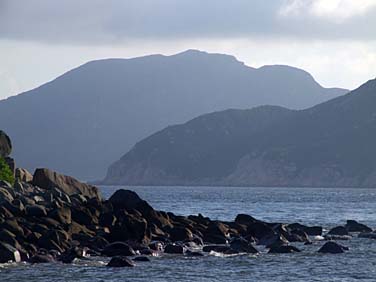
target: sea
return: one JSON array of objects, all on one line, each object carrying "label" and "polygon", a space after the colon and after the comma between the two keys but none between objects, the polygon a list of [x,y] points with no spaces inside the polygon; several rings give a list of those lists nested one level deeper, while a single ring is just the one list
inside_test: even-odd
[{"label": "sea", "polygon": [[[280,282],[294,281],[376,281],[376,240],[359,238],[355,236],[352,240],[339,242],[349,247],[349,251],[343,254],[321,254],[316,252],[324,242],[316,241],[311,245],[294,244],[303,252],[291,254],[268,254],[266,249],[259,248],[261,253],[257,255],[222,255],[214,253],[199,257],[190,257],[175,255],[163,255],[151,258],[151,262],[138,262],[135,268],[106,268],[107,258],[95,257],[76,261],[68,266],[58,263],[33,265],[24,263],[0,264],[0,282],[17,282],[24,281],[31,282],[72,281],[79,282],[152,281],[267,281]],[[350,218],[376,229],[376,189],[336,188],[291,188],[277,187],[273,188],[229,187],[125,187],[106,186],[100,188],[104,197],[108,198],[118,189],[123,188],[132,190],[158,210],[170,211],[179,215],[201,214],[210,218],[229,221],[234,220],[237,214],[242,213],[249,214],[258,219],[273,222],[293,223],[297,222],[308,225],[321,225],[327,230],[335,226],[342,225]]]}]

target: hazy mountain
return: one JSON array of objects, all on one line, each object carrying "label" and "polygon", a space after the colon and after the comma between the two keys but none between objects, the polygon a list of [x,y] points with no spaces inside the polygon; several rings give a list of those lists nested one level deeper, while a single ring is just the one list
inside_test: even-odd
[{"label": "hazy mountain", "polygon": [[105,182],[113,184],[196,185],[239,185],[262,186],[331,186],[343,187],[376,186],[376,80],[372,80],[348,94],[305,110],[289,110],[281,107],[269,106],[258,107],[250,110],[229,110],[203,115],[184,124],[169,127],[137,143],[135,147],[110,167]]},{"label": "hazy mountain", "polygon": [[19,165],[32,170],[36,167],[48,167],[63,173],[85,179],[101,178],[109,165],[141,139],[170,124],[181,123],[204,113],[231,108],[249,108],[254,106],[267,104],[283,106],[296,109],[302,109],[345,93],[344,89],[324,89],[305,71],[286,66],[267,66],[257,69],[249,67],[230,56],[190,50],[173,56],[155,55],[131,59],[109,59],[90,62],[77,68],[38,88],[0,102],[0,127],[9,134],[14,144],[14,155]]}]

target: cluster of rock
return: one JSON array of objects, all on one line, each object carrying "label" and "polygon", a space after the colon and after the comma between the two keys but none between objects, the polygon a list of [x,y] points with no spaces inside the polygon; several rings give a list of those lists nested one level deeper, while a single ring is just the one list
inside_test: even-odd
[{"label": "cluster of rock", "polygon": [[[332,229],[323,237],[323,229],[319,226],[310,227],[299,224],[287,224],[263,222],[245,214],[239,214],[234,221],[229,222],[212,220],[201,215],[179,216],[169,212],[158,211],[154,209],[134,192],[127,190],[118,190],[107,200],[102,199],[96,187],[82,183],[71,177],[58,174],[47,169],[37,169],[33,176],[24,170],[17,170],[17,181],[13,187],[4,181],[0,182],[0,263],[11,261],[26,261],[33,263],[59,261],[70,264],[74,259],[87,256],[106,256],[112,258],[107,266],[133,266],[135,261],[149,261],[148,257],[164,253],[191,256],[202,256],[206,253],[213,252],[228,254],[250,253],[257,254],[262,245],[267,248],[269,253],[293,253],[302,251],[290,243],[299,242],[309,245],[316,238],[329,240],[318,250],[323,253],[343,253],[347,249],[333,240],[349,240],[354,232],[361,232],[359,237],[376,238],[376,234],[368,227],[355,221],[348,221],[346,225]],[[133,257],[132,261],[127,257]]]}]

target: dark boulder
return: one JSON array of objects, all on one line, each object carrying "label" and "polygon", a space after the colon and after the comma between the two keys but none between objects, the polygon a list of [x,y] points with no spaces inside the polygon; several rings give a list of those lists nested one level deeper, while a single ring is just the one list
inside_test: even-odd
[{"label": "dark boulder", "polygon": [[274,230],[267,224],[263,222],[258,221],[248,225],[247,230],[248,235],[250,235],[258,239],[260,239],[266,236],[273,234],[275,234]]},{"label": "dark boulder", "polygon": [[251,216],[246,214],[238,214],[235,219],[235,222],[239,224],[248,225],[252,224],[253,223],[257,222],[257,220]]},{"label": "dark boulder", "polygon": [[140,198],[135,192],[129,190],[119,189],[121,190],[117,190],[110,198],[109,201],[113,206],[116,211],[116,209],[120,210],[121,209],[130,210],[134,209],[139,211],[144,215],[150,213],[153,209],[148,203]]},{"label": "dark boulder", "polygon": [[42,263],[50,263],[55,262],[55,257],[50,254],[37,254],[33,256],[28,260],[28,262],[33,264]]},{"label": "dark boulder", "polygon": [[342,226],[338,226],[333,228],[327,233],[330,235],[349,235],[349,234],[346,228]]},{"label": "dark boulder", "polygon": [[318,251],[318,252],[323,253],[328,253],[335,254],[342,253],[347,250],[348,250],[348,247],[346,247],[337,243],[333,241],[328,241],[330,242],[326,242]]},{"label": "dark boulder", "polygon": [[47,216],[47,212],[44,206],[35,204],[37,205],[29,206],[28,204],[25,208],[26,216],[31,217],[43,217]]},{"label": "dark boulder", "polygon": [[12,144],[10,139],[8,135],[4,132],[0,130],[0,157],[4,157],[3,158],[7,157],[11,154],[12,148]]},{"label": "dark boulder", "polygon": [[74,178],[69,176],[63,175],[45,168],[40,168],[35,170],[32,183],[37,186],[49,190],[53,189],[56,187],[63,191],[65,193],[69,195],[80,194],[86,196],[90,198],[96,198],[100,199],[101,198],[99,190],[97,187],[80,182]]},{"label": "dark boulder", "polygon": [[345,227],[348,232],[372,232],[372,229],[369,227],[354,220],[347,220]]},{"label": "dark boulder", "polygon": [[120,242],[115,242],[108,245],[103,249],[101,253],[106,256],[112,257],[117,256],[132,256],[136,254],[132,247],[127,244],[128,243]]},{"label": "dark boulder", "polygon": [[146,262],[150,262],[150,259],[148,257],[144,256],[138,256],[140,257],[136,257],[132,260],[135,261]]},{"label": "dark boulder", "polygon": [[175,227],[171,229],[167,232],[170,234],[170,240],[174,242],[178,241],[182,241],[189,240],[193,239],[193,235],[190,229],[182,227]]},{"label": "dark boulder", "polygon": [[115,256],[117,257],[113,257],[107,265],[107,267],[133,267],[135,266],[134,262],[126,257],[122,256]]},{"label": "dark boulder", "polygon": [[253,245],[243,238],[237,238],[233,240],[232,240],[230,244],[230,246],[232,249],[241,253],[245,252],[246,253],[258,253],[258,251]]},{"label": "dark boulder", "polygon": [[183,254],[184,252],[185,251],[183,246],[174,244],[167,244],[164,249],[164,252],[170,254]]},{"label": "dark boulder", "polygon": [[302,252],[297,247],[289,245],[275,245],[277,246],[272,246],[269,251],[269,253],[291,253]]}]

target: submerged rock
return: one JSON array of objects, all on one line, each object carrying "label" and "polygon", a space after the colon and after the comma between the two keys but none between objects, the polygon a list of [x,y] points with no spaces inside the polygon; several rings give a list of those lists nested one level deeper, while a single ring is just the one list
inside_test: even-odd
[{"label": "submerged rock", "polygon": [[333,228],[327,233],[330,235],[349,235],[349,234],[346,228],[342,226],[338,226]]},{"label": "submerged rock", "polygon": [[328,241],[330,242],[326,242],[318,251],[318,252],[323,253],[329,253],[334,254],[343,253],[344,251],[349,250],[349,248],[339,244],[333,241]]},{"label": "submerged rock", "polygon": [[122,256],[115,256],[117,257],[113,257],[107,265],[107,267],[133,267],[135,266],[134,262],[126,257]]},{"label": "submerged rock", "polygon": [[288,245],[278,245],[276,246],[272,246],[269,251],[269,253],[292,253],[301,252],[301,250],[294,246]]}]

